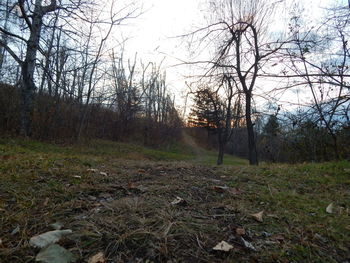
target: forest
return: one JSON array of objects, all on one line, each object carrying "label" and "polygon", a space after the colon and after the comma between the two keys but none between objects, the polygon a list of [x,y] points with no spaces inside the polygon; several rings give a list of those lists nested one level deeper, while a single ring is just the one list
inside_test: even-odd
[{"label": "forest", "polygon": [[[56,263],[83,262],[94,263],[125,262],[349,262],[350,249],[349,219],[350,199],[350,49],[348,42],[350,35],[350,2],[343,0],[327,1],[317,4],[302,0],[198,0],[190,17],[183,16],[192,8],[192,2],[186,11],[160,9],[161,1],[35,0],[0,0],[0,262],[39,262]],[[177,22],[185,21],[186,27],[172,35],[157,31],[177,24],[173,20],[165,21],[167,12],[172,12]],[[154,57],[142,52],[150,40]],[[154,28],[140,29],[148,21],[154,21]],[[140,40],[133,33],[137,32],[147,39]]]}]

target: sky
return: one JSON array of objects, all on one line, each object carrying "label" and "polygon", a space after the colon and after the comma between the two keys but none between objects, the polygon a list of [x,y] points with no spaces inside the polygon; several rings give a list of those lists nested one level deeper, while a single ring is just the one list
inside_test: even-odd
[{"label": "sky", "polygon": [[[134,57],[136,51],[143,62],[155,62],[159,64],[162,60],[163,69],[166,70],[168,87],[171,93],[176,96],[176,102],[178,106],[183,105],[187,89],[186,84],[186,75],[192,75],[191,68],[183,65],[177,66],[182,60],[186,60],[190,53],[188,43],[178,36],[191,32],[195,29],[205,24],[203,9],[206,0],[139,0],[142,6],[143,12],[139,17],[130,22],[121,29],[124,38],[127,38],[125,54],[126,57]],[[305,13],[310,17],[320,17],[325,7],[330,4],[343,0],[299,0],[306,10]],[[276,23],[272,26],[277,30],[288,22],[283,19],[283,10],[287,10],[283,9],[279,12],[280,16],[276,18]],[[288,0],[284,5],[289,6],[297,1]]]},{"label": "sky", "polygon": [[139,58],[142,58],[143,62],[151,62],[162,63],[162,68],[166,71],[168,90],[176,96],[177,104],[182,104],[182,99],[186,86],[185,82],[188,71],[188,67],[182,66],[175,66],[181,63],[181,61],[187,57],[189,52],[188,45],[180,36],[193,30],[194,26],[201,20],[200,1],[192,0],[143,0],[142,3],[144,12],[139,17],[128,24],[126,28],[123,28],[123,37],[128,39],[125,46],[126,56],[131,57],[137,52]]}]

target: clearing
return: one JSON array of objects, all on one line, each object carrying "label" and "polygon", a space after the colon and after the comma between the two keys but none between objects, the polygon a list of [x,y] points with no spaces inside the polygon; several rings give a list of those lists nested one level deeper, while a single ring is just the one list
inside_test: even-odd
[{"label": "clearing", "polygon": [[[350,162],[344,162],[317,164],[275,165],[264,164],[259,167],[248,167],[245,160],[232,157],[225,158],[226,166],[215,167],[216,153],[202,150],[198,154],[198,148],[175,145],[166,150],[153,150],[129,144],[95,141],[90,144],[64,147],[20,139],[2,139],[0,146],[0,262],[34,262],[39,249],[31,247],[28,241],[33,236],[52,230],[51,224],[58,222],[63,225],[63,229],[70,229],[74,232],[60,240],[59,245],[71,251],[79,262],[86,262],[98,252],[103,252],[107,262],[307,262],[350,262]],[[225,241],[233,247],[227,252],[213,249],[220,241]]]}]

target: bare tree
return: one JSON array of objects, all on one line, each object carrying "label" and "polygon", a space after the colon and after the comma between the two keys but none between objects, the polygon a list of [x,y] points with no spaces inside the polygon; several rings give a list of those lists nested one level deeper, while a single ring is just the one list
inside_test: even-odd
[{"label": "bare tree", "polygon": [[254,130],[254,121],[252,118],[252,106],[253,92],[258,77],[258,73],[261,69],[284,44],[278,41],[269,40],[267,33],[267,27],[269,20],[273,13],[274,7],[278,1],[274,2],[262,0],[253,1],[235,0],[222,0],[220,1],[210,2],[213,18],[210,25],[195,32],[192,34],[204,34],[200,40],[213,41],[216,45],[215,55],[207,62],[210,68],[204,76],[217,77],[222,78],[222,74],[229,76],[228,83],[244,95],[245,111],[245,117],[248,136],[249,162],[253,165],[258,165],[258,159],[256,145],[256,140]]},{"label": "bare tree", "polygon": [[21,60],[14,50],[4,41],[0,39],[0,45],[20,64],[22,72],[21,82],[22,96],[21,130],[21,134],[25,136],[31,136],[31,118],[30,116],[32,108],[33,99],[35,88],[34,79],[34,75],[36,64],[36,59],[39,48],[40,36],[43,24],[43,19],[48,13],[56,11],[59,7],[55,0],[51,0],[50,5],[42,5],[42,0],[36,0],[34,4],[23,0],[19,0],[16,4],[18,5],[21,15],[20,17],[25,21],[26,25],[29,29],[29,36],[27,40],[17,34],[10,32],[3,28],[1,30],[2,33],[9,36],[20,40],[26,43],[26,52],[24,60]]},{"label": "bare tree", "polygon": [[[237,93],[235,87],[232,86],[230,76],[224,75],[224,78],[218,86],[220,88],[212,88],[208,85],[200,86],[197,90],[193,92],[195,96],[194,99],[195,104],[191,113],[190,124],[199,127],[207,128],[208,138],[211,132],[217,135],[218,147],[218,155],[217,164],[219,165],[223,164],[225,148],[232,136],[234,128],[237,126],[242,116],[242,112],[241,94]],[[221,89],[224,89],[224,96],[220,96]]]},{"label": "bare tree", "polygon": [[[6,0],[6,2],[3,7],[1,4],[0,7],[0,13],[2,14],[0,17],[0,24],[4,24],[2,25],[4,26],[0,27],[1,36],[1,42],[7,45],[9,36],[1,31],[2,28],[5,32],[8,32],[9,22],[10,16],[11,2],[10,0]],[[5,60],[6,51],[4,47],[0,45],[0,80],[2,77],[2,71]]]},{"label": "bare tree", "polygon": [[350,19],[349,11],[347,7],[336,7],[328,10],[327,15],[320,25],[308,29],[297,15],[292,17],[291,30],[293,41],[288,50],[289,59],[288,73],[283,77],[293,79],[292,86],[302,88],[308,88],[313,102],[309,105],[312,109],[312,112],[318,115],[317,121],[321,123],[326,129],[333,141],[334,158],[340,159],[338,146],[337,133],[342,123],[347,122],[347,113],[349,108],[350,94],[349,78],[350,76],[349,52],[348,41],[350,34],[350,29],[349,25]]},{"label": "bare tree", "polygon": [[[88,3],[79,1],[58,2],[55,0],[48,1],[38,0],[33,1],[25,0],[10,1],[8,0],[6,7],[10,15],[17,18],[21,22],[19,26],[14,24],[8,27],[0,26],[1,37],[0,40],[0,47],[4,50],[20,65],[21,71],[21,76],[20,85],[22,93],[21,120],[20,133],[25,136],[30,136],[32,132],[31,121],[31,114],[33,107],[33,99],[36,88],[35,84],[38,79],[36,75],[38,62],[40,60],[39,56],[42,54],[46,61],[42,67],[42,74],[40,90],[44,89],[46,80],[49,92],[51,95],[53,83],[56,97],[60,90],[65,88],[63,84],[67,84],[69,80],[63,71],[68,59],[68,52],[74,52],[74,47],[70,44],[77,42],[77,38],[85,36],[81,29],[85,23],[92,25],[94,28],[98,25],[105,25],[109,26],[106,31],[100,27],[98,31],[106,34],[100,37],[101,40],[92,59],[91,55],[94,51],[90,48],[91,42],[85,41],[84,46],[87,53],[85,64],[78,65],[83,73],[80,78],[82,84],[79,88],[79,95],[82,102],[82,94],[87,82],[88,85],[85,103],[88,104],[94,87],[92,80],[95,76],[96,66],[101,56],[106,40],[110,34],[113,27],[128,18],[136,17],[138,14],[138,9],[131,5],[114,11],[113,0],[109,16],[109,21],[94,14],[97,12],[102,16],[102,10],[94,10],[96,6],[93,2]],[[47,43],[47,51],[43,47],[46,42],[42,35],[44,32],[49,35],[51,40]],[[86,111],[84,110],[82,115],[81,128],[86,120]],[[68,49],[63,43],[63,39],[71,45]],[[22,59],[21,50],[22,46],[26,51]],[[74,82],[77,82],[77,71],[75,71]],[[13,44],[15,41],[21,48]],[[66,29],[62,30],[64,24]],[[23,36],[20,32],[24,32]]]}]

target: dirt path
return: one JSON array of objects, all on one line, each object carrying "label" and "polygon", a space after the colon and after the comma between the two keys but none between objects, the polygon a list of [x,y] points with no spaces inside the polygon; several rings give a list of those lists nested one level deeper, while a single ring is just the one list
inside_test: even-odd
[{"label": "dirt path", "polygon": [[205,149],[204,149],[197,144],[191,135],[190,135],[185,131],[183,129],[182,134],[184,143],[188,145],[194,153],[196,156],[196,161],[201,162],[199,161],[203,161],[205,154]]}]

